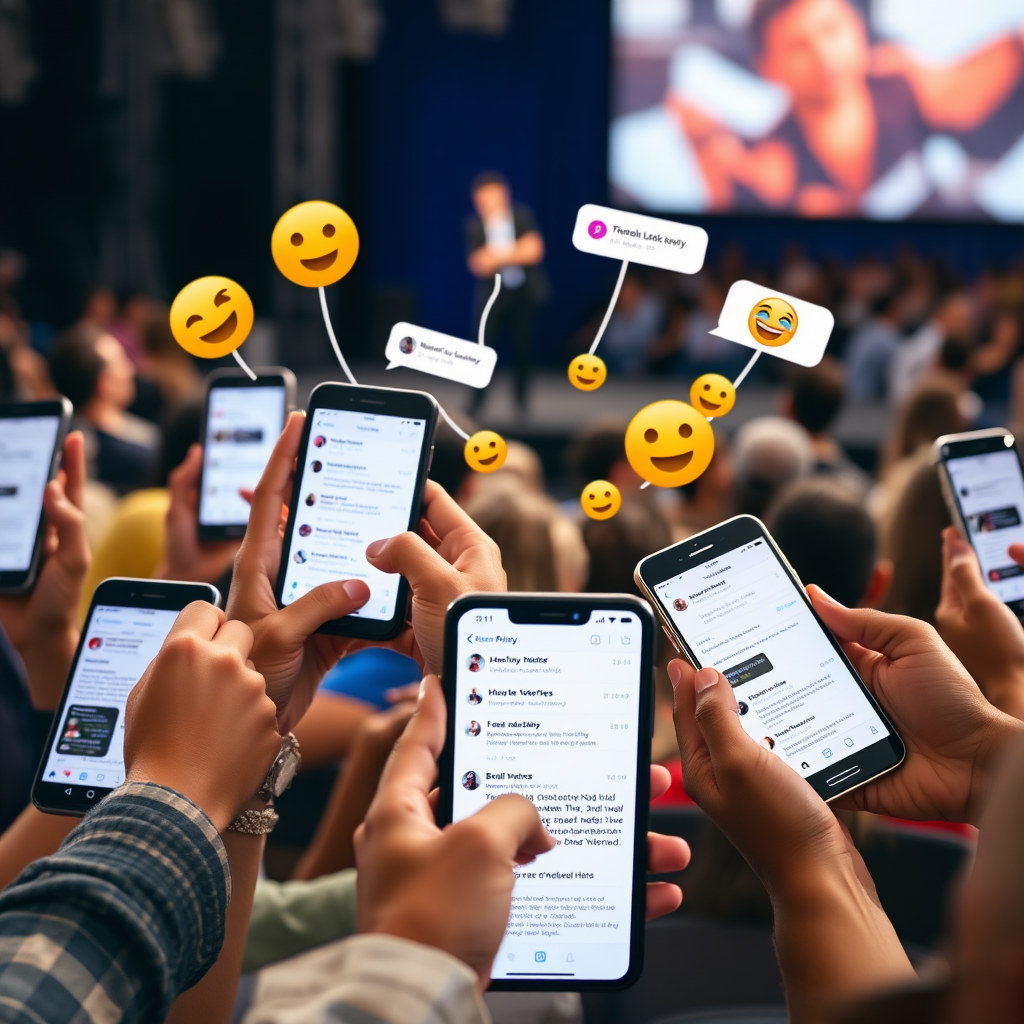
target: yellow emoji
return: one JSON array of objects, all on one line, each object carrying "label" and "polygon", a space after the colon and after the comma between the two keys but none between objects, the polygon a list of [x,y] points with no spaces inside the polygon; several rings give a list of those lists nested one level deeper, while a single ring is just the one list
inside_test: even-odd
[{"label": "yellow emoji", "polygon": [[733,385],[726,377],[709,372],[696,379],[691,386],[690,393],[691,404],[706,416],[713,417],[721,417],[730,412],[734,406],[736,395]]},{"label": "yellow emoji", "polygon": [[683,402],[672,400],[663,400],[651,404],[638,412],[627,427],[625,438],[626,456],[633,469],[644,479],[657,486],[674,487],[689,483],[701,475],[710,463],[714,450],[714,433],[706,419],[698,410]]},{"label": "yellow emoji", "polygon": [[798,325],[798,319],[795,311],[789,302],[777,297],[769,297],[759,302],[752,308],[748,317],[748,331],[757,342],[773,347],[779,347],[786,344],[794,338]]},{"label": "yellow emoji", "polygon": [[244,342],[252,328],[254,313],[252,301],[244,289],[235,282],[225,277],[207,276],[192,281],[179,291],[171,306],[169,318],[172,334],[180,346],[193,355],[203,358],[216,358],[230,354]]},{"label": "yellow emoji", "polygon": [[573,386],[584,391],[592,391],[602,386],[607,376],[607,370],[606,365],[602,359],[592,354],[586,354],[575,358],[568,366],[568,377]]},{"label": "yellow emoji", "polygon": [[507,445],[504,439],[494,431],[482,430],[469,437],[464,448],[464,454],[466,461],[470,468],[478,472],[487,473],[495,471],[503,465],[507,456]]},{"label": "yellow emoji", "polygon": [[307,201],[294,206],[281,216],[272,232],[271,249],[275,264],[284,276],[297,285],[313,288],[333,284],[346,275],[354,264],[359,251],[359,237],[354,223],[346,212],[334,204],[323,201]]},{"label": "yellow emoji", "polygon": [[588,484],[581,494],[581,506],[587,516],[595,520],[604,520],[613,517],[619,510],[621,506],[621,494],[615,485],[605,480],[595,480]]}]

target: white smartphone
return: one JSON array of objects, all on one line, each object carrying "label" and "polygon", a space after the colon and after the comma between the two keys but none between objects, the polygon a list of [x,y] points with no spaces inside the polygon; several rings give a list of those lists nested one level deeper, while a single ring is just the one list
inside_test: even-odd
[{"label": "white smartphone", "polygon": [[1014,436],[1004,427],[940,436],[934,443],[933,452],[943,494],[953,521],[961,535],[975,549],[987,587],[1020,618],[1024,618],[1024,569],[1008,557],[1010,543],[1024,543],[1024,476]]}]

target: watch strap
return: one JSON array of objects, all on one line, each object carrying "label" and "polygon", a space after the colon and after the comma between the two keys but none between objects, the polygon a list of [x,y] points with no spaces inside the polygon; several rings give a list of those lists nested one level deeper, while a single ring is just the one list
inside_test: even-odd
[{"label": "watch strap", "polygon": [[258,810],[246,810],[241,812],[228,827],[227,831],[250,835],[266,835],[273,831],[279,820],[279,814],[271,807]]}]

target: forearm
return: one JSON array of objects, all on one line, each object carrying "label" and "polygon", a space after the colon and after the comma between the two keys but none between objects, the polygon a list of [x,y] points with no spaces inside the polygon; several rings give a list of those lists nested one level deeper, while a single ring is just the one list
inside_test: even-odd
[{"label": "forearm", "polygon": [[873,992],[914,980],[915,974],[891,923],[880,906],[868,879],[866,886],[851,863],[814,879],[802,878],[796,886],[771,894],[775,915],[774,943],[784,983],[791,1024],[815,1024],[833,1019],[835,1008]]},{"label": "forearm", "polygon": [[4,889],[26,868],[35,861],[55,853],[69,833],[79,824],[79,819],[73,817],[47,814],[30,805],[23,810],[19,816],[0,837],[0,890]]},{"label": "forearm", "polygon": [[974,758],[966,818],[967,822],[979,827],[988,799],[994,779],[1008,747],[1024,738],[1024,722],[1001,710],[993,709]]},{"label": "forearm", "polygon": [[265,844],[265,837],[226,832],[222,837],[231,873],[231,900],[227,911],[224,942],[216,962],[196,985],[177,998],[168,1017],[168,1024],[226,1024],[230,1020],[243,960],[252,910],[254,894]]},{"label": "forearm", "polygon": [[319,696],[314,699],[306,713],[293,730],[301,748],[304,770],[311,770],[347,757],[360,727],[373,712],[373,708],[365,703],[340,696]]},{"label": "forearm", "polygon": [[210,819],[197,807],[170,790],[147,783],[126,784],[87,815],[56,854],[34,863],[0,897],[0,1002],[15,1019],[44,1019],[50,1024],[85,1017],[85,999],[91,1007],[104,1006],[112,1019],[131,1022],[163,1019],[179,992],[196,983],[215,960],[221,948],[229,885],[225,850]]},{"label": "forearm", "polygon": [[69,625],[66,629],[49,631],[44,641],[28,645],[19,651],[29,684],[30,697],[34,708],[40,711],[55,711],[60,702],[80,636],[77,626]]}]

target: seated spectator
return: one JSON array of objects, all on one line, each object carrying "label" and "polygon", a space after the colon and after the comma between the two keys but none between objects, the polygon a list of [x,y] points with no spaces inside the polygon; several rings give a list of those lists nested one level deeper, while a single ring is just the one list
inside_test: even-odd
[{"label": "seated spectator", "polygon": [[604,479],[616,485],[622,494],[638,492],[644,481],[631,467],[625,455],[624,436],[629,421],[603,418],[589,424],[576,434],[569,444],[566,455],[566,468],[575,485],[581,488],[593,480]]},{"label": "seated spectator", "polygon": [[723,434],[716,432],[714,453],[708,468],[694,481],[679,489],[683,495],[682,504],[670,512],[674,541],[682,540],[729,518],[734,512],[736,501],[736,486],[729,443]]},{"label": "seated spectator", "polygon": [[847,343],[844,355],[847,373],[846,394],[852,403],[863,403],[885,399],[890,364],[902,340],[904,297],[898,291],[887,291],[876,297],[872,304],[871,315],[853,331]]},{"label": "seated spectator", "polygon": [[172,409],[201,392],[203,385],[194,359],[177,344],[170,329],[167,308],[152,303],[141,331],[141,348],[140,371],[158,387],[164,408]]},{"label": "seated spectator", "polygon": [[802,426],[809,434],[812,446],[814,474],[840,478],[865,494],[871,482],[866,474],[851,462],[829,431],[842,407],[845,387],[843,365],[833,357],[826,355],[815,367],[795,367],[784,401],[783,413]]},{"label": "seated spectator", "polygon": [[829,479],[811,478],[796,481],[781,492],[766,513],[766,525],[804,585],[815,584],[846,606],[879,607],[885,598],[893,573],[892,562],[878,559],[876,528],[856,490],[841,482]]},{"label": "seated spectator", "polygon": [[805,429],[791,420],[779,417],[762,417],[748,421],[738,430],[733,441],[733,470],[736,482],[737,512],[761,517],[780,489],[787,484],[811,473],[813,466],[813,448],[810,437]]},{"label": "seated spectator", "polygon": [[658,295],[647,288],[643,280],[636,272],[627,271],[613,312],[601,341],[600,352],[610,371],[625,376],[638,376],[646,370],[649,351],[661,332],[665,315],[664,304]]},{"label": "seated spectator", "polygon": [[96,449],[93,457],[96,478],[122,494],[150,483],[156,465],[156,436],[152,430],[126,413],[135,396],[135,370],[117,339],[99,329],[86,324],[80,324],[59,335],[49,353],[50,370],[56,389],[72,401],[77,418],[89,428],[95,440]]}]

